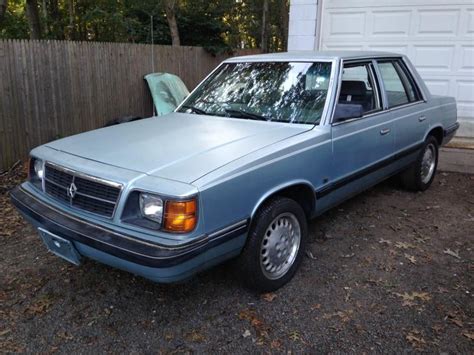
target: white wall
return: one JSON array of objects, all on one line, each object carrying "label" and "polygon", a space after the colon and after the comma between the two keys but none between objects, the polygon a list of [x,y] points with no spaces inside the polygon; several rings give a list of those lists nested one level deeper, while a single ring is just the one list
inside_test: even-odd
[{"label": "white wall", "polygon": [[288,50],[314,50],[316,46],[318,1],[319,0],[290,0],[290,15],[288,41]]},{"label": "white wall", "polygon": [[457,99],[458,119],[461,125],[457,135],[474,138],[474,0],[290,0],[289,50],[371,50],[386,51],[406,54],[415,66],[433,94],[452,96]]}]

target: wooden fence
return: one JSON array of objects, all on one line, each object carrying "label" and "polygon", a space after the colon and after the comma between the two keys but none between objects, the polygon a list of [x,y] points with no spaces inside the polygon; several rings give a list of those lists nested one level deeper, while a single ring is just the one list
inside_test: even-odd
[{"label": "wooden fence", "polygon": [[[57,41],[0,40],[0,172],[19,159],[24,159],[31,148],[54,139],[100,127],[113,118],[128,116],[152,116],[152,100],[143,76],[154,71],[174,73],[181,77],[189,89],[193,88],[214,68],[226,57],[213,56],[200,47],[178,47],[137,44]],[[154,59],[152,64],[152,50]]]}]

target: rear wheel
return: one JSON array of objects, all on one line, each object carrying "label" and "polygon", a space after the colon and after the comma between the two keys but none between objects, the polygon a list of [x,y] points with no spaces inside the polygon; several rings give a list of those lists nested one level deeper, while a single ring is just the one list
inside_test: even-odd
[{"label": "rear wheel", "polygon": [[436,172],[438,161],[438,143],[435,137],[429,135],[414,164],[401,174],[401,180],[403,185],[408,189],[415,191],[424,191],[429,188],[434,178]]},{"label": "rear wheel", "polygon": [[267,292],[278,289],[291,280],[299,266],[303,257],[307,236],[307,221],[303,210],[299,204],[290,198],[278,197],[269,201],[257,212],[249,232],[247,243],[238,261],[239,272],[245,284],[256,291]]}]

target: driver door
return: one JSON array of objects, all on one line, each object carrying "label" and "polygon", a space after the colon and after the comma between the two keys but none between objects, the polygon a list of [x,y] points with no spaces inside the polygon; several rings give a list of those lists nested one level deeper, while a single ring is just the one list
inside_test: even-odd
[{"label": "driver door", "polygon": [[345,64],[343,70],[340,94],[337,105],[338,109],[350,106],[357,109],[352,112],[358,112],[358,117],[348,117],[339,120],[333,116],[332,131],[333,157],[332,177],[330,177],[331,195],[333,202],[337,202],[354,194],[376,182],[383,162],[393,154],[395,145],[394,129],[389,113],[383,110],[381,91],[372,60],[364,62],[353,62]]}]

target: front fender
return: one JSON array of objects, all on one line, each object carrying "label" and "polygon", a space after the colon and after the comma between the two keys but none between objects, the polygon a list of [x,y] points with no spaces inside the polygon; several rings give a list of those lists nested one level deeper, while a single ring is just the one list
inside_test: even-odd
[{"label": "front fender", "polygon": [[294,180],[283,183],[279,185],[275,186],[269,190],[259,198],[252,211],[250,217],[251,221],[258,210],[265,201],[272,196],[277,194],[282,191],[289,188],[299,186],[303,186],[309,189],[313,192],[312,202],[311,206],[311,210],[314,211],[315,209],[316,198],[314,193],[315,189],[313,185],[307,180],[301,179],[297,179],[299,180]]}]

